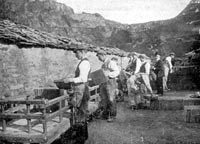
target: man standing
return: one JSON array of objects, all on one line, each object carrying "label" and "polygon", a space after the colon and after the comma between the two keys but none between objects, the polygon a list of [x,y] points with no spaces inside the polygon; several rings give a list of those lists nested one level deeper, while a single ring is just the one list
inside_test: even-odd
[{"label": "man standing", "polygon": [[172,59],[174,58],[175,53],[169,53],[171,54],[167,57],[165,59],[163,64],[164,70],[163,84],[163,88],[165,92],[166,91],[169,90],[167,86],[168,77],[169,73],[172,73],[173,71]]},{"label": "man standing", "polygon": [[106,58],[106,53],[103,51],[99,51],[97,54],[98,59],[103,62],[103,64],[101,68],[103,70],[104,74],[107,78],[107,81],[101,84],[100,87],[101,104],[103,109],[103,112],[102,116],[107,119],[108,122],[114,122],[112,121],[116,118],[117,112],[116,99],[116,92],[117,86],[116,79],[120,72],[119,68],[115,61]]},{"label": "man standing", "polygon": [[161,59],[160,60],[160,55],[158,54],[156,54],[156,62],[154,68],[156,69],[154,69],[156,76],[156,84],[157,94],[161,95],[162,97],[163,93],[163,80],[164,72],[163,63]]},{"label": "man standing", "polygon": [[76,139],[81,143],[84,142],[88,137],[87,122],[86,122],[88,114],[88,106],[89,94],[88,79],[91,68],[90,64],[87,58],[86,59],[87,48],[86,48],[83,46],[76,48],[75,51],[75,55],[78,60],[80,60],[79,64],[77,66],[75,73],[75,77],[73,78],[67,78],[63,81],[66,83],[70,83],[69,82],[73,83],[74,87],[74,93],[72,97],[70,102],[74,109],[75,113],[75,125],[78,126],[79,126],[78,134],[79,138]]}]

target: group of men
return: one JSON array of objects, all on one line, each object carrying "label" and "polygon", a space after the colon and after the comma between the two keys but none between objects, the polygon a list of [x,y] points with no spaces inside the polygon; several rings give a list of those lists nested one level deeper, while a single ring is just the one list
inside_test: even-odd
[{"label": "group of men", "polygon": [[[164,59],[162,60],[160,55],[157,52],[155,55],[155,62],[156,63],[152,64],[150,58],[143,54],[131,53],[128,56],[130,59],[129,63],[126,69],[126,71],[128,71],[130,75],[130,77],[127,82],[128,94],[131,108],[132,107],[136,107],[137,109],[138,104],[141,103],[142,99],[142,93],[147,92],[144,90],[147,90],[151,96],[150,99],[152,100],[157,98],[157,96],[163,96],[163,91],[165,91],[169,90],[167,86],[168,75],[173,72],[172,60],[174,57],[174,53],[170,53],[170,55]],[[157,95],[154,95],[152,89],[150,82],[150,75],[154,77],[152,78],[155,80],[157,92]]]},{"label": "group of men", "polygon": [[[79,47],[74,50],[75,55],[80,62],[77,66],[75,73],[75,78],[68,78],[64,79],[64,83],[73,83],[74,87],[74,93],[71,99],[70,103],[74,108],[76,115],[76,123],[82,123],[86,124],[86,122],[88,115],[88,103],[90,95],[89,91],[88,82],[91,70],[91,65],[86,55],[88,51],[88,49],[84,47]],[[120,73],[120,68],[117,63],[115,59],[108,59],[105,51],[99,51],[96,55],[101,62],[103,62],[101,68],[107,80],[100,84],[100,95],[101,99],[100,106],[102,109],[101,117],[107,119],[108,122],[112,122],[116,118],[117,112],[116,102],[117,88],[117,84],[116,80]],[[133,90],[137,91],[137,90],[141,88],[137,85],[143,85],[147,89],[151,96],[151,99],[155,97],[152,90],[149,77],[150,73],[151,65],[150,61],[147,56],[142,54],[138,56],[134,52],[129,55],[130,60],[129,64],[126,70],[131,71],[131,76],[127,82],[129,93]],[[163,89],[168,87],[166,85],[168,75],[172,70],[171,58],[173,58],[174,54],[170,54],[170,57],[167,57],[165,61],[162,62],[159,55],[156,55],[156,63],[154,67],[154,70],[157,76],[157,86],[158,94],[163,95]],[[133,95],[133,97],[136,105],[137,101]],[[86,137],[87,139],[87,134]]]},{"label": "group of men", "polygon": [[[79,122],[85,122],[87,118],[88,110],[89,90],[88,83],[91,67],[89,60],[86,57],[87,52],[87,48],[81,47],[79,47],[74,51],[76,56],[80,61],[76,69],[74,78],[67,78],[63,81],[66,83],[73,83],[74,87],[74,93],[73,97],[70,102],[75,109],[76,111],[76,121]],[[108,122],[112,122],[115,118],[117,113],[116,108],[116,99],[115,101],[116,95],[117,86],[116,79],[120,73],[120,69],[116,61],[116,59],[112,58],[113,59],[108,59],[106,55],[106,52],[102,51],[98,51],[96,56],[97,56],[100,61],[103,62],[101,69],[103,72],[107,80],[104,82],[100,84],[100,94],[101,100],[100,104],[102,109],[102,117],[106,118]]]},{"label": "group of men", "polygon": [[169,56],[168,56],[162,60],[160,55],[158,54],[155,55],[156,61],[154,65],[153,66],[153,71],[155,72],[156,76],[156,84],[157,94],[161,95],[161,97],[164,93],[164,91],[168,91],[169,89],[167,85],[168,78],[169,74],[173,72],[173,68],[172,61],[174,59],[175,53],[170,53]]},{"label": "group of men", "polygon": [[[80,61],[76,69],[74,78],[65,78],[64,81],[65,83],[69,83],[73,84],[73,90],[74,92],[71,99],[70,99],[69,103],[72,107],[74,111],[74,128],[76,132],[77,138],[71,138],[74,139],[78,142],[76,143],[84,143],[85,140],[87,140],[88,136],[87,122],[88,114],[88,103],[90,96],[89,87],[88,85],[91,68],[91,65],[88,59],[87,60],[87,55],[88,49],[84,47],[78,47],[78,48],[74,50],[76,58]],[[103,63],[101,68],[107,80],[104,82],[100,84],[100,94],[101,100],[100,105],[102,109],[102,117],[106,118],[108,122],[112,122],[115,118],[117,114],[116,103],[115,99],[116,97],[116,92],[117,86],[116,79],[120,72],[119,66],[117,64],[116,59],[107,59],[106,57],[106,53],[103,51],[99,51],[97,54],[98,59]],[[70,134],[73,135],[75,134]]]}]

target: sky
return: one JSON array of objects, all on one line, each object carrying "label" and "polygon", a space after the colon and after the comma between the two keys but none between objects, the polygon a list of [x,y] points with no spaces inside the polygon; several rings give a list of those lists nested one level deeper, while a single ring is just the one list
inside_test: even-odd
[{"label": "sky", "polygon": [[58,2],[63,3],[64,3],[72,8],[73,8],[75,13],[80,13],[84,12],[91,13],[98,13],[107,19],[116,21],[125,24],[143,23],[144,22],[159,20],[163,20],[172,18],[178,15],[187,5],[190,1],[191,0],[57,0]]}]

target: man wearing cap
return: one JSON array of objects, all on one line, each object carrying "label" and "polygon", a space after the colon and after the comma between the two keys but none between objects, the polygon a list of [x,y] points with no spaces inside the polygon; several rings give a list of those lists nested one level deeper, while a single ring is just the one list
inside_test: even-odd
[{"label": "man wearing cap", "polygon": [[170,53],[168,57],[166,57],[163,63],[164,72],[163,83],[163,87],[164,91],[165,91],[169,90],[167,86],[168,77],[169,73],[172,73],[173,71],[172,59],[174,58],[175,53],[171,52],[173,53]]},{"label": "man wearing cap", "polygon": [[79,47],[74,50],[76,58],[81,61],[79,63],[77,66],[75,73],[75,77],[73,78],[67,78],[63,81],[67,83],[69,83],[70,82],[74,84],[74,94],[70,102],[74,108],[75,112],[75,120],[76,120],[75,124],[79,124],[83,125],[82,129],[78,130],[83,132],[81,136],[82,136],[85,141],[88,137],[87,124],[86,119],[87,121],[88,111],[88,106],[89,94],[88,79],[90,72],[91,68],[90,63],[86,57],[87,49],[83,47]]},{"label": "man wearing cap", "polygon": [[154,67],[154,71],[156,75],[156,84],[157,94],[161,95],[162,97],[163,93],[163,82],[164,70],[163,63],[161,59],[159,54],[156,54],[155,57],[156,57],[156,61]]},{"label": "man wearing cap", "polygon": [[116,79],[120,72],[119,67],[116,62],[110,59],[106,58],[106,53],[103,51],[99,51],[97,54],[98,59],[103,62],[103,63],[101,68],[104,73],[104,74],[107,78],[107,81],[101,84],[100,87],[101,104],[103,109],[103,114],[101,115],[109,121],[107,122],[113,122],[113,121],[116,117],[117,113],[116,100],[116,92],[117,86]]}]

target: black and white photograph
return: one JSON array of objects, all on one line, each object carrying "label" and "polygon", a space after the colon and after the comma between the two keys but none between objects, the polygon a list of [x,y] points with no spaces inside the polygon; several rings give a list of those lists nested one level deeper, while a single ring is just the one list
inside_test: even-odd
[{"label": "black and white photograph", "polygon": [[0,0],[0,144],[200,144],[200,0]]}]

